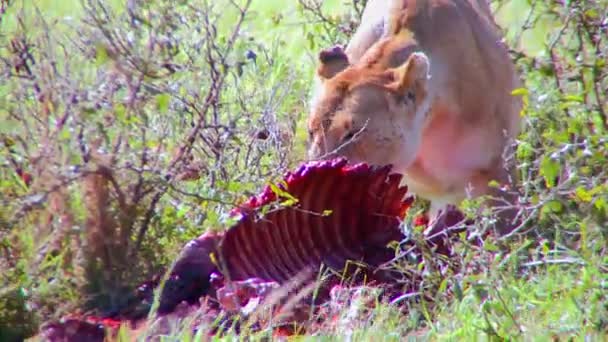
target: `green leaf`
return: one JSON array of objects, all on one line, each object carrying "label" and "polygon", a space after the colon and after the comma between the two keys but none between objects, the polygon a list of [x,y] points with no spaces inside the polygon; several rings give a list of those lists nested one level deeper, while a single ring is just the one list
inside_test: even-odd
[{"label": "green leaf", "polygon": [[540,174],[544,177],[546,186],[549,188],[555,187],[555,178],[559,175],[560,165],[556,161],[546,155],[542,160],[540,164]]},{"label": "green leaf", "polygon": [[608,201],[604,198],[598,198],[594,203],[595,208],[603,212],[608,212]]},{"label": "green leaf", "polygon": [[98,44],[96,48],[96,66],[100,66],[106,63],[109,59],[108,51],[107,51],[106,47],[101,44]]},{"label": "green leaf", "polygon": [[156,96],[156,106],[160,113],[161,112],[165,112],[167,111],[169,107],[169,103],[171,98],[169,94],[165,93]]},{"label": "green leaf", "polygon": [[527,96],[529,95],[529,91],[525,88],[515,88],[511,93],[511,95],[516,96]]},{"label": "green leaf", "polygon": [[296,198],[288,192],[282,189],[276,185],[272,183],[269,183],[269,186],[274,193],[279,197],[281,197],[285,198],[290,201],[296,202],[298,201],[297,198]]},{"label": "green leaf", "polygon": [[289,199],[280,203],[281,205],[282,206],[289,207],[293,206],[298,203],[297,199]]},{"label": "green leaf", "polygon": [[581,201],[586,202],[591,202],[593,198],[593,195],[584,188],[581,186],[580,186],[576,188],[575,193],[576,197]]},{"label": "green leaf", "polygon": [[311,32],[308,32],[306,35],[307,40],[309,45],[309,48],[312,50],[314,50],[316,46],[315,37]]},{"label": "green leaf", "polygon": [[523,141],[517,146],[517,154],[518,158],[523,159],[531,157],[534,155],[534,150],[532,146],[529,142]]},{"label": "green leaf", "polygon": [[547,202],[542,209],[552,213],[560,213],[563,209],[563,205],[561,202],[556,200],[554,200]]},{"label": "green leaf", "polygon": [[584,99],[582,95],[566,95],[562,97],[561,100],[565,102],[573,102],[584,103]]},{"label": "green leaf", "polygon": [[495,252],[499,251],[499,250],[498,246],[494,244],[488,240],[484,244],[484,248],[486,251]]},{"label": "green leaf", "polygon": [[69,140],[71,136],[71,133],[68,127],[63,127],[59,134],[59,136],[60,140],[66,141],[64,140]]},{"label": "green leaf", "polygon": [[520,116],[523,117],[529,105],[529,91],[525,88],[515,88],[511,93],[512,96],[521,96],[522,98],[522,108],[520,112]]},{"label": "green leaf", "polygon": [[333,210],[325,210],[322,212],[322,216],[328,216],[332,214],[333,212]]},{"label": "green leaf", "polygon": [[188,93],[186,88],[184,86],[180,86],[179,90],[179,94],[180,96],[185,98]]},{"label": "green leaf", "polygon": [[498,188],[496,189],[500,188],[500,184],[499,182],[495,180],[490,180],[492,181],[488,182],[488,186],[492,188]]},{"label": "green leaf", "polygon": [[276,185],[272,183],[269,183],[269,186],[274,193],[280,196],[280,194],[284,191],[281,189]]},{"label": "green leaf", "polygon": [[189,209],[185,206],[183,206],[177,211],[176,216],[179,220],[180,219],[184,218],[189,211]]},{"label": "green leaf", "polygon": [[118,103],[120,104],[115,105],[114,109],[115,117],[119,122],[124,124],[126,121],[126,107],[122,104]]},{"label": "green leaf", "polygon": [[595,19],[599,18],[599,15],[597,10],[593,9],[589,9],[584,12],[584,13],[587,18],[591,19]]}]

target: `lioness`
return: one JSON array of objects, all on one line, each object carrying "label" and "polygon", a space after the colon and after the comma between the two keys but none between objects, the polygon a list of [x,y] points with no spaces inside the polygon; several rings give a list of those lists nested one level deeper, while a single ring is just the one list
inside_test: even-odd
[{"label": "lioness", "polygon": [[352,162],[365,162],[377,164],[393,164],[394,170],[404,174],[404,180],[412,192],[431,201],[431,217],[435,217],[448,204],[458,205],[463,199],[487,194],[494,198],[491,205],[497,206],[499,202],[515,202],[516,195],[508,195],[499,187],[489,185],[491,181],[513,186],[515,181],[514,167],[505,162],[503,154],[510,145],[509,141],[519,133],[521,100],[510,93],[521,85],[486,0],[369,0],[360,26],[344,51],[338,47],[322,51],[319,55],[320,63],[317,70],[318,84],[311,102],[311,110],[308,121],[309,135],[309,159],[345,156]]}]

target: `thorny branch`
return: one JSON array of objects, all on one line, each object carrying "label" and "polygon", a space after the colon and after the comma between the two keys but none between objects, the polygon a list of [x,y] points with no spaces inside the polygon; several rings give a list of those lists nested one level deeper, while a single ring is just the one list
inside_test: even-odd
[{"label": "thorny branch", "polygon": [[[21,13],[16,18],[22,30],[4,46],[8,54],[0,54],[1,75],[8,82],[13,100],[7,108],[7,116],[24,134],[2,134],[3,156],[10,171],[23,179],[24,185],[19,192],[2,197],[2,203],[12,208],[7,219],[2,215],[1,240],[7,238],[27,222],[43,217],[49,218],[38,222],[50,236],[60,237],[59,230],[71,229],[91,235],[93,231],[108,232],[86,240],[79,248],[100,252],[87,261],[94,264],[97,257],[103,261],[109,287],[118,288],[151,270],[134,269],[125,260],[151,265],[157,264],[160,260],[142,260],[159,251],[149,250],[155,243],[146,238],[165,234],[162,229],[175,229],[176,223],[162,221],[169,192],[182,206],[191,208],[189,215],[198,216],[178,228],[200,231],[201,227],[195,225],[206,217],[200,204],[208,201],[210,208],[234,206],[240,190],[217,191],[234,179],[258,183],[277,167],[257,165],[269,154],[276,154],[279,167],[284,167],[287,141],[272,145],[251,136],[249,122],[263,121],[266,130],[277,132],[280,120],[268,118],[281,114],[278,110],[263,114],[244,99],[253,97],[245,92],[239,93],[235,103],[224,94],[230,82],[249,82],[264,75],[241,75],[234,66],[244,67],[237,50],[249,44],[258,48],[263,55],[270,56],[264,45],[243,39],[242,28],[253,1],[227,1],[222,8],[217,2],[203,1],[177,6],[168,4],[165,13],[152,10],[143,2],[131,0],[124,16],[118,16],[99,0],[83,0],[84,18],[82,24],[71,24],[77,34],[64,38],[45,23],[46,33],[39,35],[27,30]],[[84,186],[87,190],[82,217],[74,215],[73,226],[67,227],[60,214],[48,209],[49,198],[64,202],[61,207],[68,211],[79,205],[77,199]],[[228,33],[218,32],[219,17],[234,11],[234,20]],[[3,244],[1,265],[15,265],[13,251]],[[41,249],[40,260],[64,247],[55,245]],[[284,97],[271,98],[270,108],[281,108],[273,102],[285,101]],[[240,150],[248,149],[250,154],[243,162]],[[94,216],[93,211],[110,216],[106,219]],[[210,179],[212,187],[202,189]],[[2,1],[2,12],[9,2]],[[245,139],[250,141],[246,147],[241,145]],[[49,239],[61,244],[63,239]],[[199,29],[199,36],[190,33]],[[98,176],[94,182],[88,176]],[[232,110],[243,112],[233,115]]]}]

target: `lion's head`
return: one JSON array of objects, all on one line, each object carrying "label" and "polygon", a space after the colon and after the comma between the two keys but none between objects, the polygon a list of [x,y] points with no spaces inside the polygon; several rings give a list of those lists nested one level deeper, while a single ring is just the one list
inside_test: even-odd
[{"label": "lion's head", "polygon": [[427,111],[431,101],[428,90],[429,68],[429,60],[423,52],[414,52],[401,64],[393,68],[363,61],[351,65],[341,47],[328,50],[322,51],[319,55],[320,64],[317,70],[317,75],[320,82],[311,104],[311,112],[308,120],[309,138],[309,159],[320,159],[344,156],[352,163],[365,162],[372,164],[392,164],[397,172],[402,172],[413,162],[420,143],[422,131]]}]

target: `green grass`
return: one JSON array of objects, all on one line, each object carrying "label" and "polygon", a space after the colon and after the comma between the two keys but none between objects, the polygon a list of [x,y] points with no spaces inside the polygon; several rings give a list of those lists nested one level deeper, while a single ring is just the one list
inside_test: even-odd
[{"label": "green grass", "polygon": [[[321,47],[348,41],[348,16],[353,16],[352,3],[337,0],[324,2],[323,12],[332,16],[333,23],[320,23],[312,13],[299,10],[296,2],[254,0],[232,49],[226,55],[227,70],[217,69],[225,78],[215,107],[205,107],[205,99],[212,84],[202,12],[207,1],[174,2],[152,1],[137,11],[150,25],[130,26],[123,0],[104,2],[111,14],[103,25],[87,25],[91,18],[78,1],[26,0],[9,5],[0,25],[0,56],[5,61],[15,61],[9,41],[26,37],[36,61],[30,76],[16,75],[15,67],[2,62],[0,77],[0,269],[0,341],[19,334],[31,337],[42,322],[59,318],[77,308],[112,309],[121,305],[126,289],[169,265],[185,242],[206,230],[227,227],[226,212],[238,201],[254,193],[305,159],[305,119],[316,55]],[[487,241],[482,250],[460,245],[456,258],[467,267],[457,273],[425,274],[425,299],[406,301],[407,313],[385,303],[347,319],[348,306],[338,320],[319,326],[298,340],[341,340],[347,332],[355,340],[385,341],[420,340],[606,340],[608,335],[608,182],[608,132],[603,125],[602,112],[608,112],[604,91],[608,86],[605,58],[608,44],[605,38],[595,44],[584,30],[597,30],[608,5],[605,0],[586,3],[531,2],[523,0],[492,1],[510,46],[523,54],[515,61],[524,79],[528,104],[524,112],[525,127],[518,141],[517,158],[529,223],[528,232],[504,241]],[[225,1],[213,1],[215,10],[208,18],[218,26],[213,42],[224,52],[239,13]],[[172,160],[188,142],[190,132],[201,117],[217,125],[194,137],[194,146],[184,165],[172,166]],[[108,168],[115,182],[96,187],[84,180],[87,172],[95,172],[101,165]],[[176,327],[170,330],[168,340],[188,340],[188,328]],[[34,183],[28,188],[16,173],[15,163],[33,175]],[[184,181],[173,176],[193,168],[200,171],[200,178]],[[179,44],[178,54],[160,43],[150,49],[150,38]],[[242,333],[254,340],[266,338],[270,331]],[[163,66],[166,60],[182,67],[170,75]],[[128,49],[113,52],[115,40],[130,44]],[[129,87],[137,87],[139,96],[129,103]],[[257,54],[256,64],[244,57],[249,49]],[[270,133],[268,140],[255,139],[262,128]],[[94,208],[104,209],[102,224]],[[103,230],[102,239],[91,234],[94,229]],[[96,247],[112,250],[107,258]],[[34,9],[36,3],[49,30]],[[18,25],[18,15],[23,17],[24,27]],[[100,28],[114,35],[111,41]]]},{"label": "green grass", "polygon": [[507,274],[499,273],[495,276],[476,280],[475,286],[466,291],[461,300],[448,306],[439,314],[434,329],[440,338],[469,340],[485,336],[513,336],[519,338],[538,340],[547,340],[557,336],[563,338],[567,336],[578,335],[580,340],[587,338],[596,339],[606,335],[598,333],[598,327],[604,326],[607,313],[605,305],[606,287],[606,274],[595,267],[591,266],[561,266],[538,267],[530,275],[517,279]]}]

